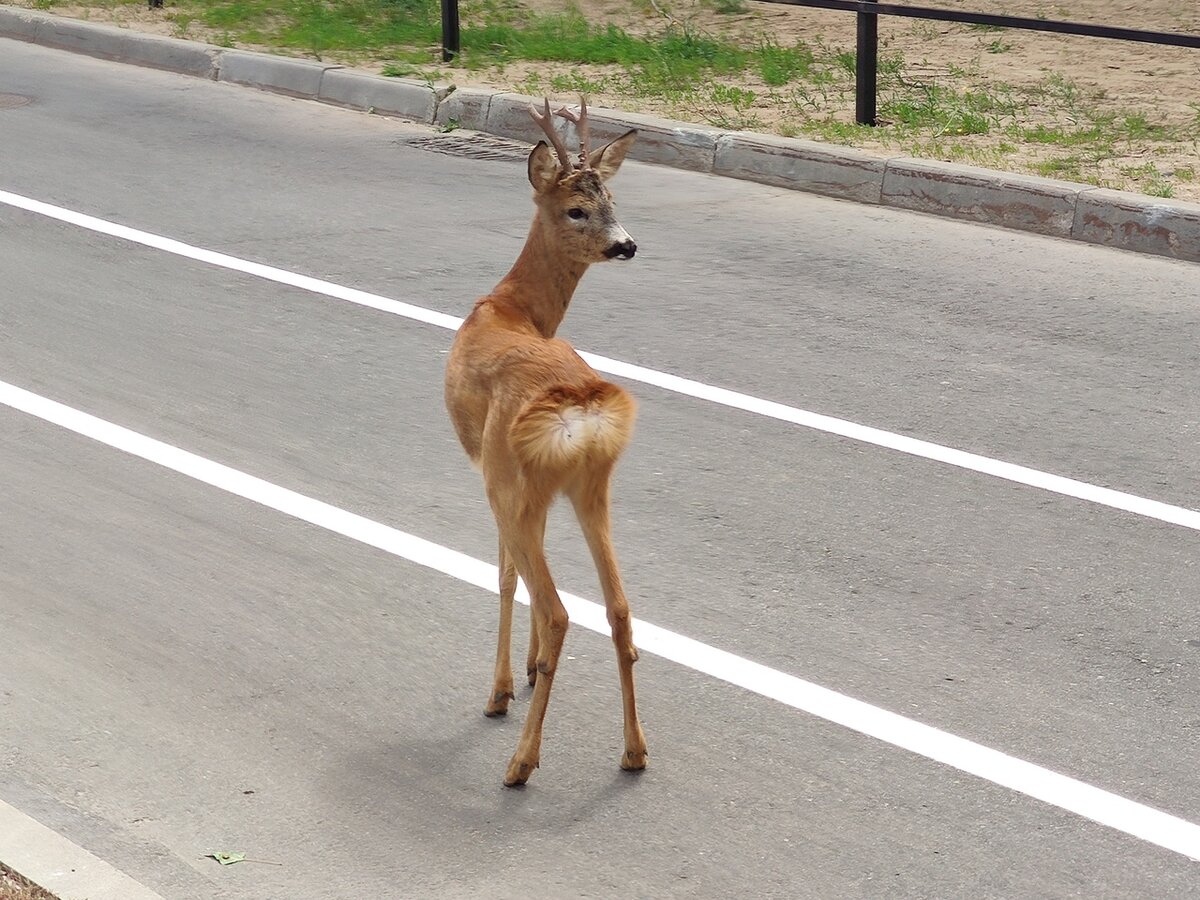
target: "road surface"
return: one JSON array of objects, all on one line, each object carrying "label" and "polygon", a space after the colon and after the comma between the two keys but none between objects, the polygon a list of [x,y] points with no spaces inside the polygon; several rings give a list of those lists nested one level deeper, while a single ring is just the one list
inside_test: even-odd
[{"label": "road surface", "polygon": [[[550,707],[540,770],[522,791],[500,786],[529,698],[521,691],[508,720],[485,720],[497,602],[450,559],[449,575],[357,536],[359,524],[494,563],[494,524],[441,406],[441,375],[451,331],[398,314],[388,300],[461,317],[516,258],[532,212],[522,162],[435,154],[407,144],[425,129],[315,104],[0,40],[0,91],[33,98],[0,120],[0,382],[8,387],[0,413],[0,797],[169,898],[868,897],[1184,897],[1197,891],[1198,865],[1170,842],[1195,847],[1200,810],[1200,622],[1195,509],[1200,507],[1200,382],[1195,351],[1200,309],[1195,266],[628,162],[612,185],[638,258],[591,270],[560,334],[602,356],[877,430],[847,436],[625,378],[641,405],[637,435],[615,481],[615,537],[635,615],[698,644],[678,662],[646,650],[636,672],[652,765],[639,777],[620,772],[620,704],[611,642],[579,624],[570,631]],[[578,531],[562,507],[552,514],[548,554],[562,589],[595,600],[599,590]],[[905,451],[908,437],[1083,483],[1083,498]],[[105,442],[112,426],[226,467],[211,483]],[[850,728],[758,690],[775,677],[827,688]],[[306,498],[307,520],[233,490],[244,479]],[[955,736],[943,762],[903,743],[908,721]],[[311,290],[238,270],[237,260],[263,264],[334,285]],[[101,440],[53,420],[51,401],[103,421]],[[704,647],[758,663],[747,690]],[[1071,784],[1048,774],[1069,775],[1115,824],[1074,812]],[[140,233],[227,255],[236,263],[194,260]],[[208,851],[241,851],[259,862],[219,867]],[[872,737],[855,724],[881,710],[896,714]],[[70,221],[21,208],[14,197],[50,204]],[[995,759],[1027,762],[1014,788]],[[1099,487],[1134,497],[1133,511],[1114,508]],[[129,241],[76,214],[139,230]],[[382,299],[378,309],[347,301],[345,287]],[[519,608],[516,657],[524,655],[524,607]],[[1030,794],[1042,771],[1052,780],[1041,800]]]}]

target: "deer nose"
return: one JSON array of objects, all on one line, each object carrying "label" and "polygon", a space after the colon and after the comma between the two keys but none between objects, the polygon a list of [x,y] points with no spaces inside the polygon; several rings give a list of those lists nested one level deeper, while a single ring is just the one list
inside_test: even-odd
[{"label": "deer nose", "polygon": [[628,239],[612,244],[605,252],[605,257],[609,259],[615,259],[627,260],[633,258],[637,249],[636,245],[632,239]]}]

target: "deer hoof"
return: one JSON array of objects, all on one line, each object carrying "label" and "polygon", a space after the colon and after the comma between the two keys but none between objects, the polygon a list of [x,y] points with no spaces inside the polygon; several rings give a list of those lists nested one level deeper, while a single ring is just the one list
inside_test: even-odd
[{"label": "deer hoof", "polygon": [[497,717],[506,716],[508,709],[509,701],[515,699],[515,695],[510,691],[496,691],[489,700],[485,708],[484,714],[488,717]]},{"label": "deer hoof", "polygon": [[515,756],[510,763],[504,779],[504,785],[511,787],[524,785],[538,766],[537,762],[529,762],[519,761]]},{"label": "deer hoof", "polygon": [[643,749],[641,750],[626,750],[621,759],[620,768],[626,771],[640,771],[646,769],[648,753]]},{"label": "deer hoof", "polygon": [[536,685],[538,670],[536,666],[532,666],[527,669],[528,684],[532,687]]}]

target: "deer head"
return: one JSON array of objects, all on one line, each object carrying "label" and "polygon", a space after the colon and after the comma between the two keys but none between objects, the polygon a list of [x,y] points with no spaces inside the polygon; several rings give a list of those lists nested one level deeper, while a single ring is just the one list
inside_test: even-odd
[{"label": "deer head", "polygon": [[579,114],[561,107],[555,114],[575,124],[580,146],[578,163],[573,163],[562,139],[555,128],[548,99],[541,114],[531,105],[530,114],[549,138],[550,144],[539,142],[529,156],[528,173],[538,212],[538,221],[553,245],[558,247],[575,262],[586,264],[613,259],[630,260],[636,252],[636,244],[616,219],[613,198],[605,184],[618,171],[638,132],[632,130],[597,150],[590,150],[586,102],[581,98]]}]

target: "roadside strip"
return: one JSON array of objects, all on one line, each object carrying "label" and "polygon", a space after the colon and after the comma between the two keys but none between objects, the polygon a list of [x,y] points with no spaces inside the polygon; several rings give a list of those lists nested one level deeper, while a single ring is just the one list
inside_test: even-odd
[{"label": "roadside strip", "polygon": [[[883,157],[836,145],[707,127],[598,107],[590,112],[591,131],[600,139],[610,139],[634,127],[641,132],[630,158],[872,204],[876,204],[1185,260],[1200,261],[1200,206],[1086,185],[905,156]],[[470,129],[534,143],[541,134],[526,113],[531,97],[370,75],[331,64],[211,46],[0,5],[0,36],[107,59],[275,92],[432,125]]]}]

